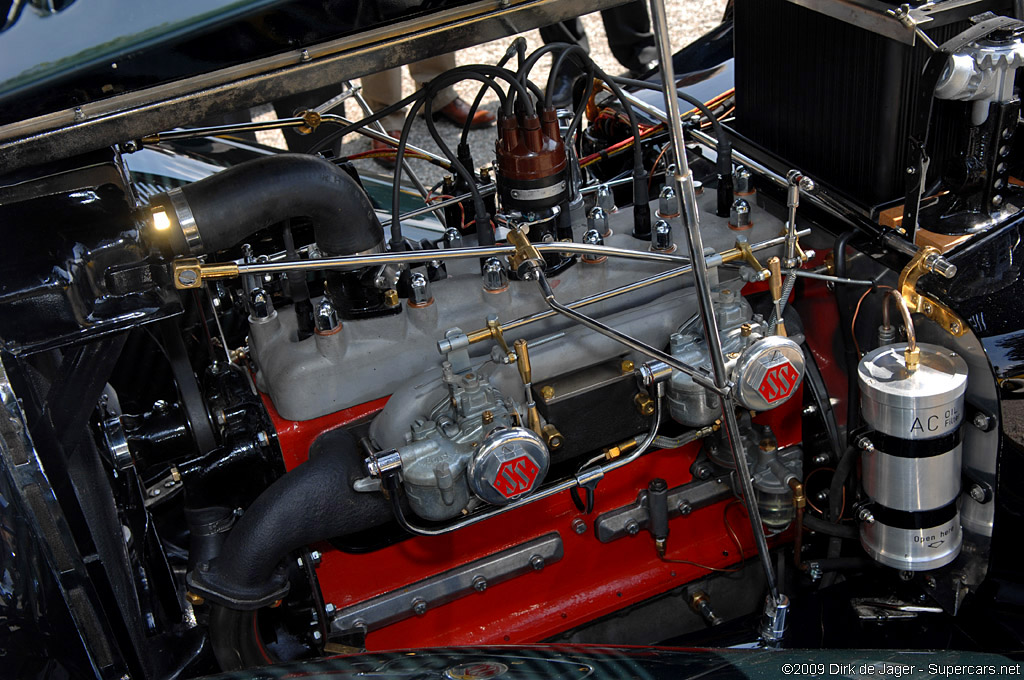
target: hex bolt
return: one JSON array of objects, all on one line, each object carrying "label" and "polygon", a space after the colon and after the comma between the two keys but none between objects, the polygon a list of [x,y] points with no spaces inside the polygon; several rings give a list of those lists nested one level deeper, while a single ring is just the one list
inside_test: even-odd
[{"label": "hex bolt", "polygon": [[[273,305],[270,297],[266,290],[262,288],[254,288],[250,293],[250,313],[252,318],[258,320],[265,320],[270,318],[274,311]],[[188,270],[182,270],[182,274]]]},{"label": "hex bolt", "polygon": [[875,519],[869,508],[865,507],[861,507],[857,513],[857,519],[860,521],[870,525],[875,523]]},{"label": "hex bolt", "polygon": [[314,550],[310,554],[311,560],[314,566],[318,566],[320,564],[322,557],[321,552]]},{"label": "hex bolt", "polygon": [[598,187],[596,195],[596,204],[606,213],[611,213],[616,212],[617,208],[614,202],[614,197],[609,186],[607,184],[603,184]]},{"label": "hex bolt", "polygon": [[628,535],[633,536],[637,535],[640,529],[639,524],[634,520],[629,520],[625,526],[625,530]]},{"label": "hex bolt", "polygon": [[658,199],[659,205],[657,212],[658,217],[663,218],[672,218],[679,215],[679,204],[677,195],[673,187],[666,185],[660,190]]},{"label": "hex bolt", "polygon": [[872,452],[876,449],[872,441],[866,437],[861,436],[857,441],[857,446],[863,451],[868,452]]},{"label": "hex bolt", "polygon": [[416,598],[413,602],[413,607],[412,608],[415,615],[420,616],[424,616],[427,611],[428,607],[427,603],[421,598]]},{"label": "hex bolt", "polygon": [[693,509],[692,505],[688,501],[683,500],[678,504],[677,508],[681,516],[687,516],[692,513]]},{"label": "hex bolt", "polygon": [[483,271],[483,286],[485,291],[495,293],[503,291],[507,289],[509,285],[508,273],[504,266],[499,259],[491,257],[487,259],[484,264]]},{"label": "hex bolt", "polygon": [[[604,241],[599,231],[594,228],[590,228],[584,233],[582,240],[584,244],[593,245],[604,245]],[[607,257],[602,255],[592,255],[584,254],[582,260],[587,263],[598,263],[606,261]],[[594,208],[595,211],[600,209]]]},{"label": "hex bolt", "polygon": [[488,588],[488,583],[485,577],[481,575],[478,575],[473,578],[472,583],[474,589],[478,592],[483,593]]},{"label": "hex bolt", "polygon": [[336,611],[336,606],[332,603],[325,603],[325,614],[329,616],[333,616]]},{"label": "hex bolt", "polygon": [[587,529],[587,524],[581,519],[577,518],[572,521],[572,529],[576,534],[581,535],[585,533]]},{"label": "hex bolt", "polygon": [[984,488],[979,484],[975,483],[970,486],[969,491],[969,496],[975,501],[979,503],[985,503],[987,499],[987,494]]},{"label": "hex bolt", "polygon": [[312,636],[314,640],[319,642],[321,640],[322,636],[321,632],[318,630],[314,630],[312,634]]},{"label": "hex bolt", "polygon": [[745,196],[753,193],[753,189],[751,185],[752,174],[744,167],[738,167],[733,174],[733,180],[734,194],[737,196]]},{"label": "hex bolt", "polygon": [[540,555],[533,555],[529,561],[530,566],[536,571],[541,571],[545,566],[545,562],[544,558]]},{"label": "hex bolt", "polygon": [[601,206],[596,206],[589,211],[587,219],[588,225],[588,230],[595,230],[603,239],[611,235],[607,213]]},{"label": "hex bolt", "polygon": [[655,224],[652,230],[651,243],[650,247],[652,251],[665,252],[670,252],[674,250],[675,246],[672,240],[672,226],[665,220],[660,219]]},{"label": "hex bolt", "polygon": [[463,245],[463,241],[461,233],[455,227],[448,227],[444,233],[444,243],[446,249],[461,248]]},{"label": "hex bolt", "polygon": [[750,206],[747,200],[738,197],[733,203],[730,209],[730,216],[728,224],[729,228],[735,230],[749,230],[753,225]]},{"label": "hex bolt", "polygon": [[410,278],[410,288],[409,305],[412,307],[425,307],[430,305],[434,300],[431,293],[429,280],[422,272],[414,272]]},{"label": "hex bolt", "polygon": [[979,412],[975,414],[972,420],[972,424],[979,429],[987,432],[991,428],[992,420],[989,416]]},{"label": "hex bolt", "polygon": [[339,313],[327,295],[325,295],[318,304],[314,317],[315,328],[318,335],[329,335],[338,329],[341,324]]}]

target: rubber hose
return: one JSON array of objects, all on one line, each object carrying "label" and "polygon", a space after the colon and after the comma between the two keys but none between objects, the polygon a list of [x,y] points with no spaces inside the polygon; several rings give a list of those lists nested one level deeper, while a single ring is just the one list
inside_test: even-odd
[{"label": "rubber hose", "polygon": [[804,520],[804,525],[806,529],[841,539],[857,540],[859,536],[857,529],[851,526],[835,524],[805,513]]},{"label": "rubber hose", "polygon": [[319,157],[302,154],[278,154],[243,163],[180,188],[192,216],[198,236],[190,247],[181,223],[183,218],[167,193],[154,197],[153,204],[162,206],[168,216],[177,216],[177,227],[152,231],[154,238],[176,255],[198,255],[216,252],[236,245],[256,232],[291,218],[306,217],[313,222],[317,245],[323,253],[331,255],[354,254],[372,249],[383,241],[383,231],[368,197],[356,181],[346,171]]},{"label": "rubber hose", "polygon": [[352,490],[353,481],[364,475],[361,469],[362,459],[353,436],[342,428],[327,432],[316,440],[310,450],[310,459],[278,479],[252,503],[228,534],[219,556],[210,562],[209,569],[193,576],[203,588],[226,599],[239,602],[238,609],[255,609],[244,602],[260,602],[281,588],[283,578],[276,568],[291,551],[307,545],[379,526],[391,520],[390,506],[382,495],[358,493]]}]

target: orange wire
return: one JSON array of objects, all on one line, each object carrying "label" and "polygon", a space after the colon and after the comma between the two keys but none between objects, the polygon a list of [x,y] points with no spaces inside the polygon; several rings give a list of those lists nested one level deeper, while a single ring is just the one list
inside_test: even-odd
[{"label": "orange wire", "polygon": [[[835,469],[831,467],[822,467],[814,470],[808,474],[803,483],[806,491],[808,487],[809,481],[813,476],[815,474],[822,471],[835,471]],[[846,496],[845,493],[845,485],[842,490],[842,498],[840,514],[838,519],[841,520],[845,511]],[[808,494],[807,497],[807,504],[814,510],[825,517],[825,513],[815,505]]]},{"label": "orange wire", "polygon": [[[662,562],[684,564],[714,572],[725,573],[735,573],[741,571],[743,567],[724,568],[714,567],[689,560],[661,557]],[[724,507],[723,512],[723,521],[728,532],[736,547],[741,561],[745,559],[743,548],[738,535],[733,529],[728,519],[728,510],[732,505],[741,502],[737,500],[733,500]]]},{"label": "orange wire", "polygon": [[860,349],[856,336],[855,327],[859,312],[862,304],[866,297],[872,292],[877,289],[893,290],[893,287],[880,285],[875,288],[870,288],[864,292],[858,301],[851,322],[850,329],[858,359],[859,359],[863,356]]}]

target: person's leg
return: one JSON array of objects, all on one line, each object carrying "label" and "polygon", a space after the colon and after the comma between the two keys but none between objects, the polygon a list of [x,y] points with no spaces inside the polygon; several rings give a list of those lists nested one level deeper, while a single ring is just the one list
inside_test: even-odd
[{"label": "person's leg", "polygon": [[[470,105],[465,101],[461,99],[452,85],[441,90],[432,99],[432,111],[434,115],[443,117],[459,126],[465,125],[470,112]],[[449,53],[408,65],[410,73],[419,88],[443,73],[456,67],[455,53]],[[480,107],[474,114],[470,128],[480,128],[492,125],[496,118],[495,113]]]},{"label": "person's leg", "polygon": [[648,64],[657,58],[657,54],[646,3],[640,0],[602,11],[602,17],[610,49],[613,55],[624,67],[632,71],[641,72],[647,70]]},{"label": "person's leg", "polygon": [[[372,110],[376,112],[402,99],[401,76],[401,68],[396,68],[374,74],[361,78],[362,90],[362,95]],[[386,130],[391,131],[401,130],[405,120],[405,111],[400,111],[387,116],[380,121]]]},{"label": "person's leg", "polygon": [[[589,53],[589,41],[581,20],[576,18],[540,28],[539,31],[544,44],[563,43],[578,44]],[[564,64],[560,73],[563,87],[571,87],[571,81],[583,73],[582,67],[574,59]]]},{"label": "person's leg", "polygon": [[[443,73],[456,67],[455,53],[448,53],[409,64],[409,71],[418,88],[426,84]],[[454,87],[450,86],[440,91],[433,99],[433,110],[438,111],[457,99],[458,95]]]}]

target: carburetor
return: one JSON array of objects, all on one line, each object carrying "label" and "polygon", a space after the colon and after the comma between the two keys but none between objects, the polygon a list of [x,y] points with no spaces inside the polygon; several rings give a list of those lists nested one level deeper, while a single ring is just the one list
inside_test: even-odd
[{"label": "carburetor", "polygon": [[[407,443],[392,452],[400,459],[402,483],[412,512],[423,519],[440,521],[458,517],[474,498],[494,505],[502,505],[528,494],[538,487],[546,474],[550,461],[548,450],[540,436],[526,428],[516,426],[522,419],[514,401],[507,398],[484,377],[471,371],[456,374],[448,361],[442,365],[442,379],[449,393],[436,403],[425,417],[415,418],[405,436]],[[366,461],[372,473],[375,463],[373,458]]]},{"label": "carburetor", "polygon": [[[735,385],[735,395],[740,404],[751,410],[762,411],[780,406],[794,394],[802,379],[805,365],[803,353],[798,344],[787,337],[769,334],[768,324],[759,316],[755,317],[747,300],[729,288],[717,288],[712,294],[722,347],[727,360],[726,369]],[[673,371],[666,389],[670,416],[680,424],[697,428],[712,424],[722,414],[719,396],[695,382],[691,376],[679,371]],[[695,317],[670,336],[670,353],[677,359],[689,365],[710,371],[711,363],[706,339],[700,326],[700,319]]]}]

